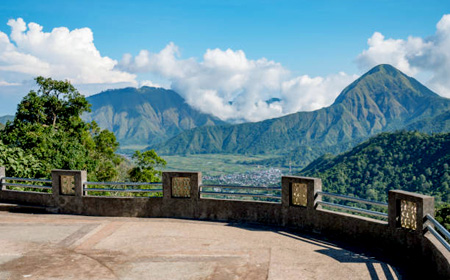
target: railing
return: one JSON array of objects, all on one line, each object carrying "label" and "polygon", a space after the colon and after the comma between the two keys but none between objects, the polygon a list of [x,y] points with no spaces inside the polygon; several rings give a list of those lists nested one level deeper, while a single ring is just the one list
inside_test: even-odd
[{"label": "railing", "polygon": [[450,241],[450,234],[439,222],[434,219],[431,215],[427,214],[426,216],[427,220],[431,222],[435,228],[434,229],[431,225],[427,225],[427,229],[437,238],[446,249],[450,252],[450,244],[447,242]]},{"label": "railing", "polygon": [[52,184],[52,180],[46,179],[32,179],[28,178],[12,177],[2,177],[0,180],[0,185],[6,187],[11,187],[30,188],[37,189],[52,190],[52,186],[44,185],[29,184],[15,183],[5,182],[8,181],[15,181],[28,182],[32,182],[48,184]]},{"label": "railing", "polygon": [[[388,219],[388,214],[386,213],[355,207],[344,205],[323,201],[320,200],[316,203],[319,205],[326,206],[332,208],[343,210],[355,213],[363,214],[378,217],[384,219]],[[319,192],[316,194],[328,197],[335,198],[342,200],[350,201],[358,203],[372,205],[385,208],[387,209],[388,205],[387,203],[358,198],[344,195],[336,194],[325,192]]]},{"label": "railing", "polygon": [[244,198],[250,198],[250,201],[266,202],[277,203],[281,203],[281,187],[255,187],[249,186],[229,185],[225,185],[205,184],[200,187],[200,197],[203,198],[213,199],[230,200],[236,200],[249,201],[249,199]]},{"label": "railing", "polygon": [[[83,191],[88,192],[100,192],[104,192],[133,193],[163,193],[162,182],[106,182],[83,182]],[[125,186],[122,188],[89,188],[90,185],[105,186]],[[160,186],[160,188],[146,188],[142,189],[141,186]]]}]

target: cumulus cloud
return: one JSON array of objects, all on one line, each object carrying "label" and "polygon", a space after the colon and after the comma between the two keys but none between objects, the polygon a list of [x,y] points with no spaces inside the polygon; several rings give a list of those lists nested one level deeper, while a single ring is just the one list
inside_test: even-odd
[{"label": "cumulus cloud", "polygon": [[39,75],[48,76],[57,79],[67,79],[76,84],[108,83],[112,84],[125,82],[135,84],[135,75],[115,69],[117,61],[105,56],[102,56],[93,43],[93,32],[88,28],[75,29],[71,31],[64,27],[55,28],[50,32],[43,32],[43,27],[33,22],[26,24],[22,18],[8,20],[11,30],[10,36],[0,31],[0,72],[5,76],[12,73],[20,79],[32,78]]},{"label": "cumulus cloud", "polygon": [[325,77],[311,77],[307,75],[300,76],[284,82],[282,84],[282,90],[284,102],[284,110],[288,112],[305,111],[315,110],[331,104],[342,90],[358,77],[357,75],[349,75],[343,72],[339,72],[341,73],[329,75]]},{"label": "cumulus cloud", "polygon": [[[255,60],[248,59],[242,50],[234,50],[208,49],[200,61],[193,58],[182,59],[179,49],[173,42],[157,53],[152,53],[146,50],[142,50],[134,57],[130,54],[125,54],[118,65],[118,69],[134,73],[150,73],[158,75],[170,81],[171,87],[182,95],[189,104],[204,112],[213,114],[224,120],[247,121],[257,121],[269,118],[276,117],[302,110],[314,110],[331,104],[340,91],[350,82],[356,78],[342,73],[325,77],[311,77],[307,76],[293,77],[291,73],[280,64],[263,58]],[[281,101],[269,102],[265,101],[276,97]]]},{"label": "cumulus cloud", "polygon": [[162,88],[164,87],[160,85],[149,80],[143,80],[139,82],[139,86],[141,87],[145,86],[157,88]]},{"label": "cumulus cloud", "polygon": [[[242,50],[207,49],[201,58],[183,58],[177,45],[170,43],[159,52],[141,51],[136,55],[125,54],[119,62],[106,56],[102,56],[94,44],[92,31],[88,28],[70,30],[65,27],[55,28],[49,32],[44,32],[43,27],[36,23],[25,23],[22,18],[7,21],[11,31],[9,35],[0,31],[0,98],[4,99],[11,98],[15,92],[25,93],[30,87],[32,78],[38,75],[49,76],[56,79],[67,79],[73,82],[81,92],[88,95],[105,89],[132,86],[170,87],[181,94],[189,104],[204,112],[213,114],[225,120],[244,121],[256,121],[280,116],[299,111],[309,111],[330,105],[344,87],[354,80],[358,76],[339,73],[321,77],[312,77],[307,75],[295,76],[279,63],[263,58],[250,60]],[[387,38],[380,32],[375,32],[368,40],[368,47],[357,56],[356,63],[363,72],[378,64],[389,63],[410,75],[417,76],[424,75],[430,78],[425,84],[441,95],[450,97],[450,25],[450,15],[444,15],[437,24],[435,34],[424,38],[411,36],[405,39]],[[148,73],[152,77],[157,77],[158,83],[148,80]],[[147,78],[137,82],[139,73]]]},{"label": "cumulus cloud", "polygon": [[394,39],[390,38],[386,39],[380,32],[376,32],[368,40],[369,47],[358,56],[356,61],[361,69],[365,70],[378,64],[385,63],[391,64],[410,75],[416,75],[425,73],[432,77],[425,83],[438,93],[450,98],[450,14],[443,16],[437,24],[435,34],[429,37],[424,38],[411,36],[406,39]]},{"label": "cumulus cloud", "polygon": [[[42,26],[32,22],[27,24],[22,18],[7,21],[11,31],[9,35],[0,31],[0,68],[2,96],[8,91],[9,97],[15,90],[23,95],[25,85],[32,86],[31,79],[39,75],[48,76],[57,79],[67,79],[74,83],[81,92],[88,95],[110,88],[135,86],[170,87],[181,94],[189,104],[204,112],[212,114],[225,120],[244,121],[257,121],[280,116],[302,110],[314,110],[331,104],[337,95],[354,77],[342,73],[325,77],[294,76],[279,63],[263,58],[250,60],[242,50],[207,49],[201,59],[189,58],[182,58],[180,50],[173,42],[158,52],[154,53],[144,49],[135,56],[126,53],[120,62],[100,54],[94,43],[93,32],[88,28],[70,30],[65,27],[55,28],[49,32],[44,32]],[[147,79],[137,81],[137,73],[150,74],[158,78],[156,83]]]}]

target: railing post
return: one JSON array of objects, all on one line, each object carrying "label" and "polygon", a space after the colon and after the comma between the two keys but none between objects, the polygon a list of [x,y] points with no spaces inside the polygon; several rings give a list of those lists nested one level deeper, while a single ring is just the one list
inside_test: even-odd
[{"label": "railing post", "polygon": [[322,190],[322,184],[321,179],[317,178],[302,177],[292,176],[282,176],[282,204],[284,207],[295,206],[299,206],[304,207],[308,210],[313,210],[315,206],[317,198],[317,193]]},{"label": "railing post", "polygon": [[202,182],[202,177],[201,172],[163,172],[162,178],[163,190],[163,195],[164,199],[180,198],[185,199],[187,198],[197,200],[200,195],[199,189]]},{"label": "railing post", "polygon": [[400,190],[389,190],[388,215],[388,219],[389,227],[394,228],[399,228],[414,231],[419,234],[422,234],[425,227],[425,221],[427,213],[434,217],[434,197],[419,194]]},{"label": "railing post", "polygon": [[202,176],[201,172],[163,172],[162,178],[163,190],[163,211],[164,215],[170,217],[195,218],[196,209],[200,194],[200,187],[202,183]]},{"label": "railing post", "polygon": [[6,177],[5,167],[4,166],[0,166],[0,191],[4,190],[6,187],[3,186],[4,179],[2,178]]},{"label": "railing post", "polygon": [[282,207],[283,219],[282,224],[284,225],[300,227],[308,227],[310,228],[314,226],[315,218],[315,207],[318,197],[317,193],[321,191],[322,187],[321,179],[317,178],[290,176],[282,176]]},{"label": "railing post", "polygon": [[87,179],[87,172],[84,170],[51,170],[52,182],[52,189],[53,195],[57,197],[61,195],[64,196],[75,196],[80,197],[84,195],[83,188],[83,184]]}]

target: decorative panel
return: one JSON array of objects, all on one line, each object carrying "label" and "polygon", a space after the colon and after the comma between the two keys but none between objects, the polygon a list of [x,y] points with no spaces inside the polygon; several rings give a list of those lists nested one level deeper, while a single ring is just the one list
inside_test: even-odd
[{"label": "decorative panel", "polygon": [[307,184],[303,183],[292,183],[291,186],[291,203],[292,205],[301,206],[307,206]]},{"label": "decorative panel", "polygon": [[185,198],[189,198],[190,196],[190,178],[188,177],[173,177],[172,180],[172,197]]},{"label": "decorative panel", "polygon": [[61,175],[60,178],[60,190],[61,194],[66,195],[75,195],[75,177],[73,176]]},{"label": "decorative panel", "polygon": [[409,229],[416,230],[417,228],[417,204],[413,202],[405,200],[401,200],[400,209],[400,221],[401,227]]}]

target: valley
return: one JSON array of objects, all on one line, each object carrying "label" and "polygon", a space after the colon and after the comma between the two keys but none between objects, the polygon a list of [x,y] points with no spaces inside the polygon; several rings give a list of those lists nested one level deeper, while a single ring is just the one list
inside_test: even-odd
[{"label": "valley", "polygon": [[[191,155],[161,155],[167,161],[167,165],[164,170],[169,171],[183,170],[186,171],[200,171],[207,176],[215,176],[235,174],[255,171],[259,172],[263,170],[269,170],[271,167],[258,164],[261,161],[266,160],[271,158],[271,156],[265,155],[258,155],[250,156],[231,154],[195,154]],[[289,168],[281,167],[275,167],[285,174],[289,174]]]}]

